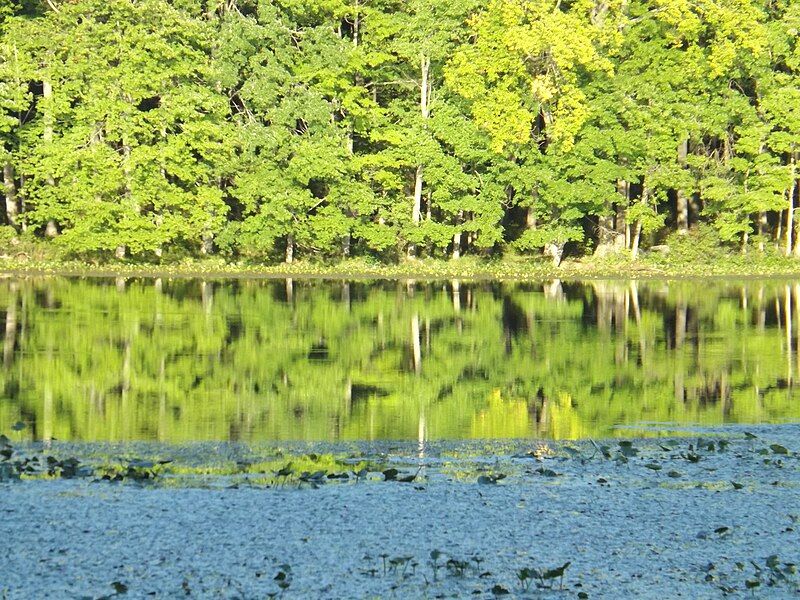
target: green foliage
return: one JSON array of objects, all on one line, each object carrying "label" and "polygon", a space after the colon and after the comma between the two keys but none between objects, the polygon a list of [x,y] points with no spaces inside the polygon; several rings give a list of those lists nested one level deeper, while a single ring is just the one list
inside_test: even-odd
[{"label": "green foliage", "polygon": [[48,241],[66,255],[93,260],[174,261],[217,252],[229,261],[331,260],[357,256],[393,261],[409,253],[419,258],[511,253],[580,254],[600,245],[627,246],[631,258],[677,231],[714,227],[720,244],[800,256],[794,209],[800,204],[800,47],[797,2],[757,0],[720,0],[711,4],[669,0],[551,2],[542,0],[369,1],[309,0],[198,2],[191,0],[82,0],[51,2],[0,0],[0,162],[4,166],[5,224]]}]

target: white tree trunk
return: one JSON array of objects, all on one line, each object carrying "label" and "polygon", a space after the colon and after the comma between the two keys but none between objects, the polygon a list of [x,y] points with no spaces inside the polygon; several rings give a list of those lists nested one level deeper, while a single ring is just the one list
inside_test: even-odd
[{"label": "white tree trunk", "polygon": [[294,240],[291,234],[287,236],[285,254],[285,263],[289,264],[293,263],[294,251]]},{"label": "white tree trunk", "polygon": [[[430,74],[430,59],[422,53],[420,67],[421,80],[420,89],[420,109],[423,120],[427,120],[430,114],[429,105],[429,97],[431,89]],[[416,168],[415,174],[414,191],[412,213],[412,222],[415,227],[419,226],[421,218],[421,206],[424,182],[424,166],[420,164]],[[415,257],[417,253],[416,245],[412,243],[408,248],[408,257]]]},{"label": "white tree trunk", "polygon": [[[43,118],[44,129],[43,132],[43,141],[48,144],[52,142],[54,138],[54,126],[52,113],[45,112]],[[49,220],[46,225],[45,232],[46,237],[51,238],[58,235],[58,229],[54,220]],[[50,81],[43,81],[43,96],[46,101],[49,101],[53,95],[52,85]],[[55,181],[52,175],[47,175],[47,183],[50,187],[55,185]],[[50,107],[48,106],[48,112]]]},{"label": "white tree trunk", "polygon": [[17,201],[16,187],[14,177],[14,169],[11,161],[6,161],[3,166],[3,178],[5,198],[6,219],[9,225],[16,228],[18,227],[18,219],[19,209]]},{"label": "white tree trunk", "polygon": [[[688,232],[689,224],[689,204],[684,190],[676,189],[676,209],[677,229],[679,233],[684,234]],[[688,138],[681,141],[678,146],[678,161],[679,165],[684,166],[688,155]]]}]

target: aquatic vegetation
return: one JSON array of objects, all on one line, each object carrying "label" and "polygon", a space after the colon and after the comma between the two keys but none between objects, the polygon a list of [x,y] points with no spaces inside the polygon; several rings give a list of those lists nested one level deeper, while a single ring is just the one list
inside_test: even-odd
[{"label": "aquatic vegetation", "polygon": [[[698,581],[684,585],[710,585],[713,593],[795,593],[797,556],[789,543],[800,517],[789,507],[773,520],[779,556],[767,553],[751,562],[742,557],[751,540],[766,538],[765,532],[753,529],[745,509],[749,504],[797,493],[797,456],[791,436],[754,438],[723,429],[705,436],[692,433],[681,438],[629,439],[623,441],[548,442],[549,451],[534,457],[528,441],[428,444],[422,458],[417,443],[362,444],[338,453],[334,445],[199,445],[191,450],[168,446],[121,446],[77,454],[75,445],[51,443],[47,452],[67,470],[76,467],[70,494],[94,501],[110,494],[131,500],[157,492],[208,487],[229,506],[262,507],[280,533],[291,537],[294,554],[257,562],[245,569],[254,581],[186,578],[191,595],[227,594],[242,597],[318,596],[328,584],[342,596],[342,589],[368,589],[375,596],[415,597],[444,595],[521,596],[544,594],[598,597],[632,559],[637,573],[644,563],[622,544],[613,548],[614,573],[602,573],[609,556],[581,554],[582,534],[567,546],[554,541],[548,530],[529,526],[535,546],[487,555],[481,539],[489,533],[478,520],[501,509],[505,519],[487,526],[498,528],[500,537],[515,535],[507,526],[522,527],[524,522],[558,523],[558,537],[574,522],[576,527],[596,526],[595,502],[607,502],[616,527],[635,527],[636,512],[649,504],[670,505],[680,521],[681,497],[739,506],[724,518],[702,520],[687,536],[680,530],[651,546],[658,551],[675,537],[679,547],[667,560],[666,567],[689,564]],[[382,542],[388,523],[380,514],[385,500],[401,506],[426,506],[433,518],[441,521],[452,498],[455,506],[475,509],[475,519],[453,515],[454,524],[474,524],[479,531],[473,537],[441,532],[435,547],[425,546],[428,526],[423,521],[414,539],[395,538],[392,544]],[[323,584],[302,552],[326,528],[329,541],[344,536],[341,547],[333,548],[344,570]],[[41,443],[15,443],[0,437],[0,464],[40,456]],[[287,512],[303,521],[288,508],[297,504],[318,510],[309,528],[284,527]],[[8,482],[9,490],[52,485],[36,478],[49,477],[44,467],[41,474],[20,474],[21,484]],[[370,499],[379,514],[362,538],[364,515],[352,501]],[[392,513],[391,520],[413,529],[424,516],[412,507],[399,521]],[[114,574],[133,597],[144,592],[127,573]],[[702,569],[691,561],[698,555],[713,557],[714,568]],[[424,486],[404,486],[401,480],[424,472]],[[249,535],[255,532],[249,512],[243,519]],[[660,524],[664,515],[650,510],[647,518]],[[702,458],[698,463],[685,460],[690,451]],[[348,535],[362,540],[359,546],[348,546]],[[77,477],[82,469],[91,469],[91,477]],[[785,454],[771,449],[775,444],[787,449]],[[312,490],[333,484],[324,494]],[[62,467],[55,467],[53,477],[61,477]],[[314,561],[326,556],[315,549]],[[177,579],[174,593],[182,593]],[[228,493],[232,486],[245,491]],[[328,526],[327,515],[337,524]]]},{"label": "aquatic vegetation", "polygon": [[769,595],[795,594],[800,593],[800,581],[797,577],[798,568],[796,563],[782,560],[776,553],[760,560],[750,560],[746,562],[735,562],[732,569],[712,562],[703,567],[704,581],[722,591],[725,595],[757,590],[763,587]]}]

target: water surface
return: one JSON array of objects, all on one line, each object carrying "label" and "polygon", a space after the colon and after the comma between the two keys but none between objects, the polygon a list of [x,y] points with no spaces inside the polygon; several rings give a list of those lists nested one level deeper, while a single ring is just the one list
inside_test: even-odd
[{"label": "water surface", "polygon": [[509,438],[598,438],[632,433],[620,427],[773,423],[800,420],[800,285],[790,281],[613,281],[529,283],[277,280],[10,278],[0,279],[0,328],[3,368],[0,374],[0,432],[9,433],[18,421],[27,425],[14,439],[94,441],[150,440],[173,443],[202,440],[248,441]]}]

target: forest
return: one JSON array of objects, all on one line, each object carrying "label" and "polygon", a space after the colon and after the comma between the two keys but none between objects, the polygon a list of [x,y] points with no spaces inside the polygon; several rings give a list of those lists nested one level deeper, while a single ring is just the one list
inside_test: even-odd
[{"label": "forest", "polygon": [[681,236],[700,235],[731,251],[800,256],[797,161],[800,145],[800,4],[797,0],[133,0],[0,0],[0,132],[5,204],[0,221],[0,245],[33,239],[72,257],[164,262],[213,254],[224,259],[270,263],[362,257],[395,263],[408,258],[519,255],[544,256],[558,265],[565,256],[616,255],[634,259]]}]

